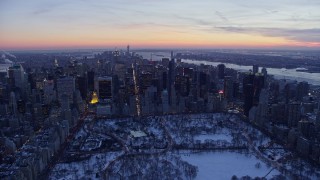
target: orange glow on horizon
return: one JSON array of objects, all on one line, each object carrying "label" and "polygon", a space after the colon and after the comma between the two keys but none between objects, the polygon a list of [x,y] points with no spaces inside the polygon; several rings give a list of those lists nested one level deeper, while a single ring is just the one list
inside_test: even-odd
[{"label": "orange glow on horizon", "polygon": [[99,39],[99,35],[93,36],[87,36],[81,38],[77,36],[58,37],[54,37],[18,38],[12,39],[0,37],[0,49],[58,49],[65,48],[69,49],[78,48],[105,48],[124,47],[128,44],[136,48],[268,48],[291,47],[311,47],[315,48],[320,47],[320,43],[297,42],[278,37],[267,37],[254,35],[236,34],[221,35],[219,34],[202,34],[196,35],[192,34],[184,35],[173,33],[171,34],[163,34],[152,38],[152,35],[148,34],[144,37],[139,36],[134,38],[127,37],[119,38],[115,38],[103,37]]}]

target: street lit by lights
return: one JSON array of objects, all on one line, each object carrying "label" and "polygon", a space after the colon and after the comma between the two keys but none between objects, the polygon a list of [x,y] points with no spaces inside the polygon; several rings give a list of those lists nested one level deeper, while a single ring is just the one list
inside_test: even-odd
[{"label": "street lit by lights", "polygon": [[135,89],[134,88],[135,92],[136,104],[137,111],[137,115],[140,116],[141,112],[140,100],[139,93],[139,88],[137,80],[137,76],[136,71],[134,65],[135,64],[132,64],[133,72],[133,77]]}]

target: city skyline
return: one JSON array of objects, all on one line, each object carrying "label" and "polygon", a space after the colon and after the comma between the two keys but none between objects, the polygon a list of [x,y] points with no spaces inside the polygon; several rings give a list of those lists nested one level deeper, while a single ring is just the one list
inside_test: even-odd
[{"label": "city skyline", "polygon": [[0,2],[0,43],[0,48],[5,50],[28,49],[90,48],[106,48],[124,46],[128,44],[138,48],[307,48],[320,48],[320,14],[319,10],[320,2],[313,0],[307,2],[299,0],[290,1],[286,0],[279,2],[274,0],[265,2],[248,0],[239,2],[235,1],[206,1],[197,2],[189,0],[185,1],[179,0],[173,2],[168,0],[160,1],[133,0],[105,1],[51,1],[47,0],[41,1],[34,0],[26,1],[16,0],[12,1],[4,0]]}]

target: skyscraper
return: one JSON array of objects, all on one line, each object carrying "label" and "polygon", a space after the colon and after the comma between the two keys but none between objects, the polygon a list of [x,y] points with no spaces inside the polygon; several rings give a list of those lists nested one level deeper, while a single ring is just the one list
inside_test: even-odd
[{"label": "skyscraper", "polygon": [[99,100],[112,100],[112,77],[106,76],[104,77],[98,77],[95,83],[95,88],[98,94]]},{"label": "skyscraper", "polygon": [[24,70],[21,64],[17,64],[9,68],[7,74],[8,72],[8,77],[9,85],[12,87],[17,87],[23,90],[25,89],[24,84],[25,86],[24,74]]},{"label": "skyscraper", "polygon": [[303,97],[307,95],[309,91],[309,86],[308,82],[299,82],[296,89],[296,96],[297,100],[301,101]]},{"label": "skyscraper", "polygon": [[76,79],[76,88],[79,89],[82,99],[86,99],[87,95],[87,91],[88,87],[87,82],[88,82],[86,78],[86,76],[77,76]]},{"label": "skyscraper", "polygon": [[253,64],[253,73],[255,74],[259,72],[259,67],[256,63],[254,66]]},{"label": "skyscraper", "polygon": [[11,92],[10,94],[10,98],[9,105],[10,111],[12,114],[13,115],[17,115],[18,110],[17,108],[17,104],[16,97],[14,92]]},{"label": "skyscraper", "polygon": [[88,90],[92,92],[94,91],[94,82],[95,72],[93,71],[88,71],[87,74],[88,86]]},{"label": "skyscraper", "polygon": [[264,88],[265,78],[262,74],[258,73],[256,73],[254,77],[254,83],[253,81],[254,89],[254,105],[257,105],[259,101],[260,93],[262,88]]},{"label": "skyscraper", "polygon": [[298,124],[298,120],[299,122],[301,117],[300,104],[298,103],[291,103],[287,105],[288,112],[287,116],[288,120],[288,126],[291,127],[296,127]]},{"label": "skyscraper", "polygon": [[220,79],[224,79],[225,73],[225,65],[224,64],[220,64],[217,66],[218,70],[218,78]]},{"label": "skyscraper", "polygon": [[233,90],[234,92],[233,85],[233,81],[231,76],[225,76],[224,81],[224,97],[228,100],[232,100],[233,98]]},{"label": "skyscraper", "polygon": [[60,102],[65,100],[62,97],[63,94],[66,94],[69,98],[70,102],[72,102],[73,98],[73,93],[75,90],[75,79],[72,77],[62,77],[57,80],[57,88],[58,98]]},{"label": "skyscraper", "polygon": [[253,93],[254,89],[252,84],[244,84],[243,88],[244,100],[244,116],[245,114],[248,118],[249,112],[250,110],[253,105]]},{"label": "skyscraper", "polygon": [[168,81],[168,86],[167,84],[168,91],[168,95],[169,105],[171,105],[171,94],[172,88],[171,90],[175,77],[175,61],[173,57],[173,52],[171,52],[171,59],[169,63]]}]

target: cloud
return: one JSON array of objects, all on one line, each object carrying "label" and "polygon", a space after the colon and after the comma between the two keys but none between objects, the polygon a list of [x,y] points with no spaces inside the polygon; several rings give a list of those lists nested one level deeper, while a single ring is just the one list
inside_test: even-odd
[{"label": "cloud", "polygon": [[190,17],[182,16],[175,14],[173,15],[172,16],[172,17],[178,19],[183,20],[187,20],[185,21],[191,22],[191,26],[194,22],[196,25],[208,25],[212,24],[211,22],[198,18]]},{"label": "cloud", "polygon": [[225,17],[221,12],[217,11],[215,11],[215,14],[224,21],[227,22],[229,22],[228,18]]},{"label": "cloud", "polygon": [[275,28],[255,27],[216,27],[214,28],[222,30],[224,31],[236,33],[253,34],[258,34],[266,36],[275,37],[283,37],[287,39],[302,42],[319,43],[320,41],[320,30],[319,28],[307,29],[299,29],[279,28]]}]

